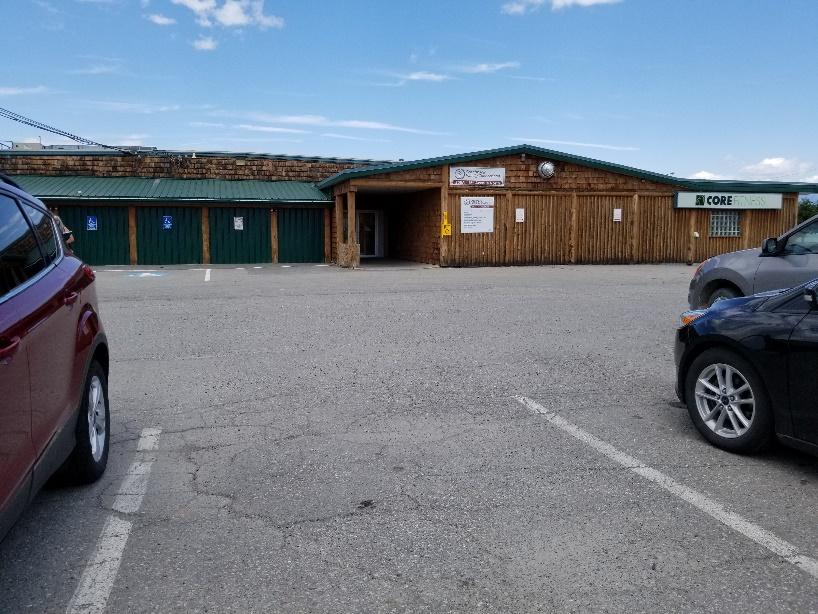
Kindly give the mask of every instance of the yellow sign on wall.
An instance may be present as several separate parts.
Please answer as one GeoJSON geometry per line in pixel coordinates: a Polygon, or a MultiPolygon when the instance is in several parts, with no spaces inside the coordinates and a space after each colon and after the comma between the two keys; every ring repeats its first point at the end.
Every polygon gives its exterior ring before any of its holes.
{"type": "Polygon", "coordinates": [[[445,237],[452,236],[452,226],[450,222],[449,224],[448,217],[448,212],[443,212],[443,219],[441,225],[441,237],[445,237]]]}

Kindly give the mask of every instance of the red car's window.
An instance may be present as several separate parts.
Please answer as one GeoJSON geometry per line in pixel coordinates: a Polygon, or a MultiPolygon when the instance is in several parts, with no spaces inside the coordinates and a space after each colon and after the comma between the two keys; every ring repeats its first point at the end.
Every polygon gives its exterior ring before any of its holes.
{"type": "Polygon", "coordinates": [[[43,270],[46,265],[36,238],[24,216],[14,200],[0,194],[0,297],[20,286],[43,270]]]}
{"type": "Polygon", "coordinates": [[[56,259],[58,251],[58,245],[51,216],[38,209],[23,203],[23,207],[31,222],[41,246],[46,260],[46,264],[49,264],[56,259]]]}

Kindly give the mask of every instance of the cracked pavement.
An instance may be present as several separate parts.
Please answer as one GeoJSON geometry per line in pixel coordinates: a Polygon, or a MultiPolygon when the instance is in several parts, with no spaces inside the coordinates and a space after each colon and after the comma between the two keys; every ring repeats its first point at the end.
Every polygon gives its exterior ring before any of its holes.
{"type": "Polygon", "coordinates": [[[796,545],[806,555],[817,556],[818,461],[783,448],[752,458],[714,450],[698,436],[673,392],[672,336],[693,269],[678,265],[454,269],[372,266],[354,272],[316,266],[270,267],[259,269],[212,268],[212,281],[204,284],[202,271],[167,269],[163,277],[139,278],[103,270],[97,276],[102,316],[111,342],[112,449],[107,473],[88,488],[51,488],[41,492],[0,547],[0,611],[64,612],[146,427],[162,428],[147,492],[134,524],[108,605],[109,612],[724,612],[817,611],[818,582],[788,563],[562,433],[512,400],[513,395],[527,395],[588,431],[796,545]]]}

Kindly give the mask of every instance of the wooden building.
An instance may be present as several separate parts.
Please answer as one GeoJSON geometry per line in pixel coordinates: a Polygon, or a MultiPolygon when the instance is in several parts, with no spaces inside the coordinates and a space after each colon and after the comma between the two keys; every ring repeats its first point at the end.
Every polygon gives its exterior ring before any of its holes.
{"type": "Polygon", "coordinates": [[[276,262],[333,262],[351,268],[368,258],[385,258],[451,266],[680,262],[695,262],[720,253],[758,246],[764,238],[781,234],[796,222],[798,193],[818,193],[817,184],[768,182],[689,180],[531,146],[522,145],[467,154],[403,162],[219,153],[141,152],[131,156],[118,152],[77,152],[17,151],[0,153],[0,170],[17,177],[21,184],[54,208],[79,231],[77,251],[95,264],[150,264],[276,262]]]}
{"type": "Polygon", "coordinates": [[[345,170],[317,184],[320,189],[332,192],[335,202],[333,233],[333,259],[343,266],[356,266],[362,258],[374,255],[450,266],[686,262],[698,261],[720,253],[758,246],[764,238],[781,234],[796,223],[798,194],[818,191],[817,184],[733,181],[698,181],[678,178],[526,145],[469,154],[345,170]]]}

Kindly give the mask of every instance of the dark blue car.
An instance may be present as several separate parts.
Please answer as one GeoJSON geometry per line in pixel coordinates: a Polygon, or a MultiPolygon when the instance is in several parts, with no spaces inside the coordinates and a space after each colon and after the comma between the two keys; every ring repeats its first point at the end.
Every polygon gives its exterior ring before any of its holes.
{"type": "Polygon", "coordinates": [[[676,337],[677,395],[686,406],[697,429],[714,445],[733,452],[745,453],[759,450],[776,437],[787,445],[818,454],[818,279],[795,288],[720,301],[708,309],[685,312],[676,337]]]}

